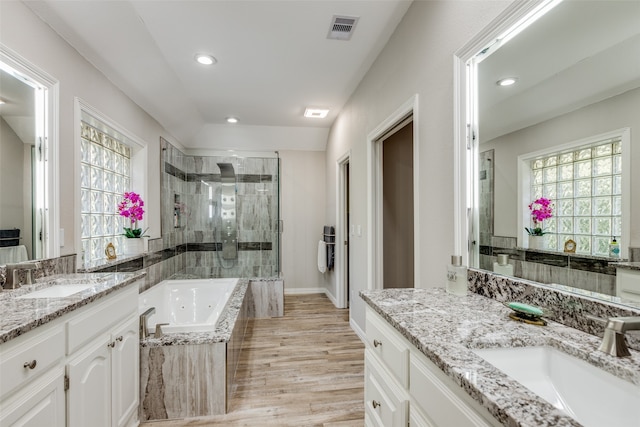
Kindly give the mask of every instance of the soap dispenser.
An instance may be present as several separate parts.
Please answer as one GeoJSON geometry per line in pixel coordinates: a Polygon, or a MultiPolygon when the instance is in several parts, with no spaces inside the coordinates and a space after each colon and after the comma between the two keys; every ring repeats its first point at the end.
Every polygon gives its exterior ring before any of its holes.
{"type": "Polygon", "coordinates": [[[467,268],[462,265],[462,257],[454,255],[455,256],[451,256],[451,265],[448,266],[447,271],[447,278],[446,289],[448,293],[455,295],[462,296],[467,294],[467,268]]]}
{"type": "Polygon", "coordinates": [[[609,245],[609,257],[614,258],[619,258],[620,256],[620,247],[617,241],[616,240],[615,236],[612,236],[612,240],[610,244],[609,245]]]}

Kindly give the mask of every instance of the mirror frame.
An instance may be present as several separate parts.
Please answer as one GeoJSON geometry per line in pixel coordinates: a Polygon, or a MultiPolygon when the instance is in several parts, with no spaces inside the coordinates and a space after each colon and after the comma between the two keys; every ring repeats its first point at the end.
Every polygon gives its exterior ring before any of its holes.
{"type": "Polygon", "coordinates": [[[45,154],[43,168],[40,172],[44,178],[44,208],[46,213],[43,227],[45,235],[44,253],[39,259],[55,258],[60,256],[60,228],[58,204],[59,200],[59,178],[58,174],[59,156],[58,134],[59,128],[59,113],[58,109],[59,101],[59,82],[45,71],[36,66],[0,42],[0,62],[5,64],[47,89],[47,108],[45,112],[46,128],[45,140],[43,144],[45,154]]]}
{"type": "Polygon", "coordinates": [[[562,0],[531,0],[524,2],[513,2],[495,19],[490,23],[476,36],[454,54],[454,232],[454,252],[463,256],[463,265],[472,266],[479,266],[479,255],[474,249],[478,241],[478,194],[477,183],[473,181],[478,165],[478,147],[476,141],[478,117],[477,112],[477,64],[476,59],[480,52],[487,53],[497,49],[561,1],[562,0]]]}

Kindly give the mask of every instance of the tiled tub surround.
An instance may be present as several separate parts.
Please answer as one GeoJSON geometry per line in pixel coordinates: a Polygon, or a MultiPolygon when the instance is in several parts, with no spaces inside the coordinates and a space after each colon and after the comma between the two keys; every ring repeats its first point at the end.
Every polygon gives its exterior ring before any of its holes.
{"type": "Polygon", "coordinates": [[[534,250],[515,247],[515,238],[493,236],[491,245],[480,246],[480,268],[489,271],[493,271],[493,264],[497,259],[497,254],[509,254],[509,263],[514,266],[514,276],[517,277],[542,283],[555,283],[610,295],[616,295],[616,270],[610,263],[617,260],[609,258],[542,250],[534,250]]]}
{"type": "Polygon", "coordinates": [[[632,358],[616,358],[597,351],[601,340],[597,337],[554,322],[545,327],[534,326],[510,320],[508,316],[510,310],[497,301],[472,293],[462,297],[447,294],[443,288],[429,289],[415,289],[364,291],[360,293],[362,298],[393,327],[467,393],[484,407],[503,425],[514,426],[580,426],[576,421],[510,378],[475,354],[472,349],[502,347],[551,346],[603,369],[640,387],[640,353],[633,351],[632,358]]]}
{"type": "Polygon", "coordinates": [[[248,279],[239,279],[235,289],[219,319],[213,332],[190,332],[168,333],[159,338],[150,337],[141,341],[140,374],[141,397],[140,420],[150,420],[194,417],[219,414],[225,414],[232,391],[236,369],[252,302],[248,279]]]}
{"type": "Polygon", "coordinates": [[[21,335],[118,290],[138,280],[143,281],[145,272],[137,273],[76,274],[54,275],[41,279],[33,285],[28,285],[15,290],[0,292],[0,298],[0,343],[6,342],[21,335]],[[85,290],[67,297],[59,298],[17,299],[16,297],[48,287],[65,284],[93,284],[94,286],[85,290]]]}

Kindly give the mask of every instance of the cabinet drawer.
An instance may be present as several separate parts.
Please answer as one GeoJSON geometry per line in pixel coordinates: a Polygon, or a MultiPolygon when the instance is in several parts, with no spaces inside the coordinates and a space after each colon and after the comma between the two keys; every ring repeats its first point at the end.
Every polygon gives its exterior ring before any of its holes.
{"type": "Polygon", "coordinates": [[[71,355],[102,332],[122,321],[133,312],[137,313],[138,301],[138,290],[137,286],[129,286],[125,290],[121,290],[112,295],[105,297],[105,301],[99,301],[90,305],[67,322],[67,355],[71,355]]]}
{"type": "Polygon", "coordinates": [[[459,427],[474,426],[490,427],[500,425],[488,412],[469,396],[456,384],[423,355],[412,353],[410,361],[410,393],[412,400],[412,411],[417,405],[431,421],[430,425],[441,427],[455,426],[459,427]]]}
{"type": "Polygon", "coordinates": [[[406,426],[408,418],[408,400],[405,392],[394,386],[393,381],[382,371],[380,366],[368,350],[366,350],[365,357],[365,410],[369,423],[375,426],[386,427],[406,426]]]}
{"type": "Polygon", "coordinates": [[[0,353],[0,400],[6,395],[17,388],[25,385],[31,380],[59,362],[64,356],[64,328],[60,323],[52,327],[45,327],[40,331],[32,331],[30,336],[24,340],[18,340],[4,344],[0,353]]]}
{"type": "Polygon", "coordinates": [[[368,348],[379,357],[386,367],[403,387],[408,388],[409,382],[409,348],[397,331],[371,309],[367,309],[366,318],[366,332],[368,348]]]}

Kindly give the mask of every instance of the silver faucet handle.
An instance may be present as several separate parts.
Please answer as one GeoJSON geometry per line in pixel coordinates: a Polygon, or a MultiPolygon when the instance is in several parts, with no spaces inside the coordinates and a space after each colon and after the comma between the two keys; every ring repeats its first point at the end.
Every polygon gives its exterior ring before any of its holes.
{"type": "Polygon", "coordinates": [[[614,331],[619,333],[623,333],[630,330],[640,330],[640,316],[628,316],[626,317],[617,317],[609,318],[607,324],[606,328],[614,331]]]}
{"type": "Polygon", "coordinates": [[[609,318],[605,329],[603,339],[601,344],[599,350],[616,357],[627,357],[631,355],[628,349],[625,339],[625,332],[631,330],[640,330],[640,317],[628,316],[630,317],[617,317],[609,318]]]}
{"type": "Polygon", "coordinates": [[[162,327],[163,326],[169,325],[169,323],[159,323],[155,325],[155,329],[154,338],[159,338],[163,336],[162,327]]]}

